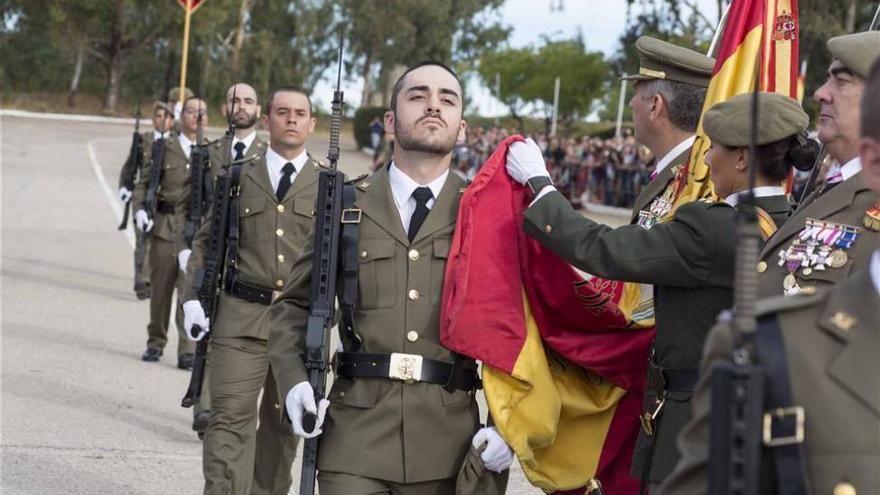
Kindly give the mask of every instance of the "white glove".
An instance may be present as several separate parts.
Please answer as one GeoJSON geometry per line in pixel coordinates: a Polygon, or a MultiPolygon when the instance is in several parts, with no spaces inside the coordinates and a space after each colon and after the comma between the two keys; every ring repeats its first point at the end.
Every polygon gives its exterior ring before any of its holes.
{"type": "Polygon", "coordinates": [[[285,402],[288,416],[291,421],[294,434],[303,438],[313,438],[319,436],[322,432],[321,427],[323,424],[326,411],[330,403],[327,399],[322,399],[316,408],[313,389],[308,382],[304,381],[294,386],[287,394],[285,402]],[[314,431],[306,433],[303,426],[303,418],[306,412],[317,415],[314,431]]]}
{"type": "Polygon", "coordinates": [[[177,255],[180,271],[185,272],[187,267],[188,260],[191,254],[191,249],[185,249],[181,251],[177,255]]]}
{"type": "Polygon", "coordinates": [[[476,449],[484,443],[487,444],[486,449],[480,455],[486,469],[493,472],[500,473],[510,468],[514,458],[512,451],[497,431],[496,427],[483,427],[473,436],[472,444],[476,449]]]}
{"type": "Polygon", "coordinates": [[[130,200],[133,192],[125,187],[121,187],[118,191],[118,196],[120,200],[120,201],[124,203],[129,201],[130,200]]]}
{"type": "Polygon", "coordinates": [[[148,232],[152,229],[153,225],[153,221],[149,219],[149,218],[145,210],[141,209],[136,212],[134,218],[137,227],[140,231],[144,232],[148,232]]]}
{"type": "Polygon", "coordinates": [[[209,330],[209,321],[206,317],[204,310],[201,304],[198,300],[191,300],[183,303],[185,333],[188,340],[195,342],[202,340],[207,334],[209,330]],[[198,334],[194,336],[192,330],[196,324],[202,329],[198,334]]]}
{"type": "Polygon", "coordinates": [[[545,176],[550,177],[549,171],[547,170],[540,147],[530,138],[523,142],[519,141],[515,142],[508,148],[506,165],[506,169],[511,178],[521,184],[525,184],[529,179],[540,176],[545,176]]]}

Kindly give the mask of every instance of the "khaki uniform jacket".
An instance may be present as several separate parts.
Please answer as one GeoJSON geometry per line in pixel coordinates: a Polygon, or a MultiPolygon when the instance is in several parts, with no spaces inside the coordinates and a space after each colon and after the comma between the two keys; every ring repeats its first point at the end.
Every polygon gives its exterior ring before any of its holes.
{"type": "MultiPolygon", "coordinates": [[[[826,292],[811,296],[777,297],[759,303],[758,314],[765,317],[776,316],[784,343],[793,403],[805,408],[805,439],[802,445],[805,453],[807,483],[812,495],[854,494],[863,495],[880,493],[880,348],[880,300],[867,269],[863,268],[850,279],[826,292]]],[[[687,495],[707,493],[710,399],[710,372],[714,364],[731,361],[733,337],[728,323],[719,323],[709,334],[701,368],[701,377],[693,400],[694,418],[683,430],[678,441],[683,457],[673,474],[658,493],[666,495],[687,495]]],[[[774,493],[773,478],[763,478],[759,493],[774,493]]],[[[764,462],[772,455],[764,449],[764,462]]],[[[772,474],[772,470],[763,469],[764,474],[772,474]]]]}
{"type": "Polygon", "coordinates": [[[777,195],[773,196],[755,197],[755,205],[763,210],[771,217],[778,228],[781,228],[787,221],[792,211],[792,205],[786,195],[777,195]]]}
{"type": "MultiPolygon", "coordinates": [[[[297,173],[283,200],[278,202],[270,181],[264,152],[243,165],[240,181],[241,190],[239,198],[239,222],[240,232],[237,279],[241,282],[267,289],[280,291],[287,280],[293,262],[303,251],[308,233],[312,228],[317,191],[318,163],[310,158],[297,173]]],[[[245,300],[224,292],[219,297],[215,321],[211,322],[214,337],[249,337],[267,340],[269,336],[269,306],[245,300]]],[[[194,287],[196,271],[203,267],[210,239],[211,221],[210,214],[194,238],[192,254],[187,266],[184,300],[198,299],[198,287],[194,287]]]]}
{"type": "MultiPolygon", "coordinates": [[[[450,173],[435,203],[413,242],[409,242],[393,199],[386,166],[356,183],[356,204],[362,211],[359,233],[358,305],[355,316],[356,330],[363,342],[362,352],[418,354],[426,358],[451,362],[453,354],[439,344],[439,314],[445,267],[455,226],[459,200],[466,183],[455,174],[450,173]]],[[[475,397],[464,391],[446,392],[441,386],[422,382],[411,384],[386,379],[336,378],[328,397],[331,402],[321,437],[318,464],[319,469],[402,483],[412,483],[456,477],[470,446],[471,438],[480,425],[475,397]]],[[[312,244],[309,240],[303,254],[295,263],[287,286],[272,308],[272,325],[268,354],[283,399],[296,383],[308,380],[302,359],[308,312],[312,265],[312,244]]]]}
{"type": "Polygon", "coordinates": [[[687,161],[691,150],[689,149],[679,155],[670,163],[649,183],[645,187],[636,199],[632,211],[630,223],[635,223],[638,219],[640,211],[649,208],[651,204],[655,199],[663,194],[667,187],[675,178],[675,169],[687,161]]]}
{"type": "MultiPolygon", "coordinates": [[[[142,146],[141,169],[135,173],[135,185],[136,185],[138,178],[143,175],[146,169],[146,165],[150,158],[150,152],[154,138],[154,132],[152,131],[141,132],[142,140],[142,146]]],[[[125,178],[131,171],[131,169],[134,165],[133,161],[127,159],[120,171],[120,175],[118,183],[118,188],[126,187],[125,178]]]]}
{"type": "MultiPolygon", "coordinates": [[[[216,141],[209,146],[209,152],[210,160],[213,166],[222,168],[224,164],[231,160],[234,150],[231,151],[228,159],[224,159],[224,155],[225,139],[221,138],[216,141]]],[[[257,135],[254,140],[244,153],[244,161],[250,160],[265,152],[268,144],[257,135]]]]}
{"type": "Polygon", "coordinates": [[[829,267],[825,270],[813,270],[806,276],[801,268],[795,275],[799,286],[820,288],[838,284],[866,266],[875,247],[880,240],[878,233],[863,228],[863,219],[866,212],[876,202],[876,195],[867,187],[860,172],[820,196],[815,193],[811,194],[780,229],[766,242],[759,255],[758,274],[758,296],[765,297],[784,294],[783,281],[788,272],[785,267],[778,265],[780,250],[787,249],[805,227],[807,218],[845,224],[861,228],[861,233],[852,247],[846,250],[848,260],[842,267],[837,269],[829,267]]]}
{"type": "MultiPolygon", "coordinates": [[[[735,251],[735,210],[725,203],[692,202],[679,207],[670,222],[655,225],[649,231],[634,224],[614,229],[594,222],[574,210],[561,194],[552,191],[526,210],[524,225],[526,233],[579,269],[609,279],[654,284],[656,331],[653,360],[660,368],[697,371],[705,337],[720,311],[731,307],[735,251]]],[[[631,474],[641,478],[644,461],[649,457],[652,438],[655,442],[650,480],[661,481],[674,467],[678,459],[674,436],[690,417],[689,394],[670,394],[660,414],[660,427],[655,437],[648,437],[642,429],[636,445],[631,474]]],[[[648,389],[644,406],[652,405],[657,391],[648,389]]]]}
{"type": "MultiPolygon", "coordinates": [[[[157,203],[164,202],[174,207],[174,214],[166,214],[155,212],[153,219],[154,225],[150,233],[153,237],[174,243],[177,252],[185,248],[183,236],[184,225],[190,190],[191,178],[191,169],[190,162],[181,146],[176,134],[172,134],[169,138],[164,139],[164,163],[157,195],[157,203]]],[[[152,159],[148,151],[148,159],[145,163],[135,188],[132,201],[132,211],[137,211],[144,208],[144,203],[149,181],[150,172],[153,166],[152,159]]]]}

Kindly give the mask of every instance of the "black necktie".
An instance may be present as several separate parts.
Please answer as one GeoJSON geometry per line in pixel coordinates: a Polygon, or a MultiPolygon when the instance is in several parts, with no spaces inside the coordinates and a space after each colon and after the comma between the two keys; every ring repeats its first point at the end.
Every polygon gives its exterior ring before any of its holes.
{"type": "Polygon", "coordinates": [[[291,162],[287,162],[282,169],[283,175],[280,180],[276,192],[276,197],[279,204],[283,199],[286,193],[291,185],[291,177],[295,170],[294,166],[291,162]]]}
{"type": "Polygon", "coordinates": [[[412,194],[412,197],[416,200],[417,204],[410,220],[408,232],[408,238],[410,242],[412,242],[425,219],[428,215],[430,211],[426,204],[433,198],[433,194],[430,188],[423,186],[415,189],[412,194]]]}
{"type": "Polygon", "coordinates": [[[244,157],[244,151],[246,147],[245,143],[244,143],[240,141],[234,145],[235,152],[234,161],[238,161],[243,159],[244,157]]]}

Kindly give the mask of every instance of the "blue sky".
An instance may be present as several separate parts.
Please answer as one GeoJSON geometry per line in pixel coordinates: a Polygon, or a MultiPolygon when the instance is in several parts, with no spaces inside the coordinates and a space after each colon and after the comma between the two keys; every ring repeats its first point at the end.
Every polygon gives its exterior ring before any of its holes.
{"type": "MultiPolygon", "coordinates": [[[[589,50],[599,50],[609,56],[620,49],[618,38],[624,27],[626,18],[626,0],[562,0],[563,11],[551,11],[551,4],[558,5],[560,0],[507,0],[501,10],[502,22],[514,28],[509,42],[514,48],[538,43],[543,35],[564,38],[574,36],[580,28],[589,50]]],[[[476,82],[471,82],[466,90],[477,105],[479,114],[490,115],[506,113],[504,108],[489,95],[488,90],[476,82]]],[[[333,89],[329,81],[336,78],[327,77],[315,88],[314,99],[317,104],[329,110],[333,89]]],[[[359,103],[362,81],[343,82],[348,107],[356,107],[359,103]]],[[[718,14],[716,0],[694,0],[706,17],[714,20],[718,14]]]]}

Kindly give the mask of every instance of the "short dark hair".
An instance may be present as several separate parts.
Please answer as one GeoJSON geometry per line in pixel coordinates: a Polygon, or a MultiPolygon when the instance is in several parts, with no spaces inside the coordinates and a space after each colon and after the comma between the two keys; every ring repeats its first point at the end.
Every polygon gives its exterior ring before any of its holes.
{"type": "Polygon", "coordinates": [[[289,92],[301,94],[307,98],[310,118],[313,114],[312,102],[308,93],[300,88],[293,86],[282,86],[272,90],[266,103],[266,114],[271,115],[271,109],[275,96],[279,93],[289,92]]]}
{"type": "Polygon", "coordinates": [[[861,104],[861,136],[880,140],[880,58],[873,65],[865,82],[865,86],[861,104]]]}
{"type": "Polygon", "coordinates": [[[678,129],[685,132],[694,133],[697,128],[702,111],[707,92],[707,88],[677,81],[655,79],[643,83],[648,89],[645,94],[645,98],[649,98],[659,94],[665,101],[670,122],[678,129]]]}
{"type": "Polygon", "coordinates": [[[427,60],[410,67],[398,78],[393,87],[390,104],[390,110],[395,113],[396,113],[398,95],[402,89],[406,76],[415,70],[427,66],[436,66],[445,70],[455,78],[462,92],[461,98],[463,104],[463,96],[464,88],[461,79],[453,69],[441,62],[431,60],[427,60]]]}

